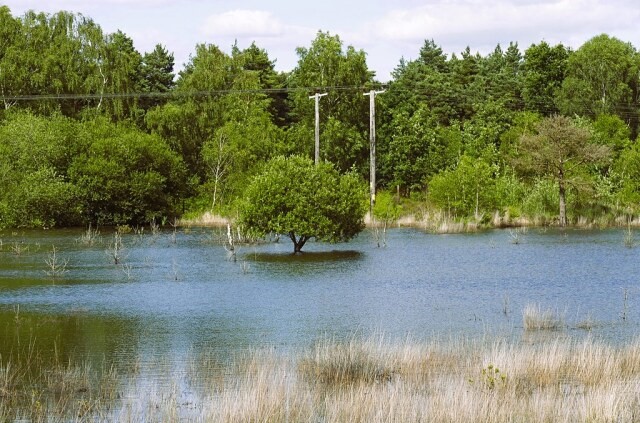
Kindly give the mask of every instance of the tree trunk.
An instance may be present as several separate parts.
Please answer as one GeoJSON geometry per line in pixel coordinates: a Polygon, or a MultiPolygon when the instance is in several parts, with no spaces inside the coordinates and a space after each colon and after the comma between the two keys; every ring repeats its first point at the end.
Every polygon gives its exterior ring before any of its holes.
{"type": "Polygon", "coordinates": [[[562,177],[559,180],[559,212],[560,226],[564,228],[567,224],[566,211],[566,191],[564,181],[562,177]]]}
{"type": "Polygon", "coordinates": [[[294,254],[300,253],[302,252],[301,250],[309,238],[308,236],[301,235],[299,239],[296,239],[295,233],[291,232],[290,231],[289,236],[292,241],[294,245],[294,254]]]}

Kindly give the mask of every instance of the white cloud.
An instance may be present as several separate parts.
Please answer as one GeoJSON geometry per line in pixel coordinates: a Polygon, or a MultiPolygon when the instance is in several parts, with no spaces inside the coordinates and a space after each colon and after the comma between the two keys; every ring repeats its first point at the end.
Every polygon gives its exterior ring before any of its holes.
{"type": "Polygon", "coordinates": [[[637,0],[395,0],[391,2],[387,0],[326,0],[321,5],[293,0],[273,0],[269,2],[251,0],[3,0],[17,16],[29,8],[50,12],[69,10],[91,17],[108,33],[119,29],[131,36],[140,51],[148,51],[159,42],[175,53],[177,68],[186,60],[197,43],[211,42],[225,49],[237,42],[241,48],[254,41],[268,52],[271,59],[277,59],[278,70],[290,70],[297,62],[296,47],[309,46],[319,29],[339,35],[345,44],[367,51],[367,60],[381,79],[386,79],[401,57],[409,59],[416,56],[425,39],[433,39],[447,53],[460,53],[468,44],[474,52],[488,53],[499,43],[504,47],[510,41],[517,41],[522,51],[532,44],[544,40],[577,48],[590,38],[604,32],[640,47],[640,5],[637,0]]]}
{"type": "Polygon", "coordinates": [[[553,38],[559,41],[573,37],[592,36],[604,32],[613,34],[635,26],[640,16],[640,8],[629,4],[625,13],[621,13],[621,7],[611,7],[615,0],[606,2],[599,0],[550,0],[537,2],[525,1],[501,0],[489,2],[473,0],[438,0],[428,5],[409,9],[391,11],[382,19],[378,20],[376,25],[378,37],[392,42],[399,41],[419,41],[432,38],[437,42],[463,42],[472,46],[493,40],[536,41],[553,38]]]}
{"type": "Polygon", "coordinates": [[[206,19],[204,24],[201,29],[202,33],[209,36],[227,36],[242,37],[246,36],[265,37],[275,37],[283,35],[286,31],[286,27],[270,12],[258,10],[232,10],[223,13],[211,15],[206,19]]]}

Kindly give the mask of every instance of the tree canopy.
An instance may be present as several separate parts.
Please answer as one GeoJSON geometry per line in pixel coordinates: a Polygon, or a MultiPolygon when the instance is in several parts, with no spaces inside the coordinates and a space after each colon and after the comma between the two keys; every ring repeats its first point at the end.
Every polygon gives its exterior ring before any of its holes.
{"type": "Polygon", "coordinates": [[[309,239],[332,242],[347,241],[359,233],[364,227],[364,216],[366,212],[366,189],[358,176],[352,172],[341,175],[330,163],[321,163],[316,166],[311,159],[299,156],[286,157],[280,156],[271,160],[265,165],[264,170],[253,179],[246,191],[241,211],[240,223],[249,234],[260,237],[273,233],[288,236],[294,244],[294,253],[298,253],[309,239]]]}
{"type": "Polygon", "coordinates": [[[416,46],[415,60],[400,58],[389,82],[379,83],[368,65],[366,51],[345,43],[339,35],[321,31],[297,48],[298,61],[290,72],[277,71],[275,58],[257,44],[224,46],[207,43],[197,44],[183,69],[174,69],[174,57],[168,46],[158,44],[149,52],[138,52],[132,38],[121,31],[109,33],[91,18],[65,11],[50,14],[33,11],[14,17],[7,6],[0,6],[0,226],[42,226],[83,224],[89,221],[141,224],[157,215],[199,214],[209,212],[235,217],[250,181],[274,156],[313,156],[315,112],[310,96],[321,90],[328,93],[320,103],[320,158],[342,173],[355,171],[363,183],[369,176],[369,109],[365,91],[385,89],[385,94],[377,97],[377,188],[394,194],[395,203],[408,198],[419,203],[405,210],[446,210],[454,219],[479,218],[492,214],[541,215],[544,222],[570,222],[580,216],[608,216],[611,223],[622,214],[640,213],[636,165],[640,112],[640,54],[633,44],[606,34],[596,35],[574,51],[561,44],[535,43],[523,49],[515,40],[481,55],[470,46],[459,52],[446,52],[432,38],[416,46]],[[560,114],[571,121],[569,135],[589,138],[588,147],[611,151],[607,162],[586,162],[573,166],[582,153],[574,151],[560,179],[524,163],[536,161],[541,152],[521,138],[543,143],[545,127],[560,114]],[[565,212],[560,202],[560,184],[565,184],[565,212]]]}
{"type": "Polygon", "coordinates": [[[610,151],[609,146],[601,145],[590,142],[591,135],[588,131],[573,124],[570,119],[562,116],[552,116],[543,120],[536,125],[536,134],[523,136],[520,141],[519,150],[519,156],[515,165],[524,172],[529,172],[551,178],[558,183],[559,203],[559,220],[561,226],[567,226],[566,201],[566,190],[568,185],[578,188],[585,183],[579,171],[582,166],[601,162],[609,157],[610,151]]]}

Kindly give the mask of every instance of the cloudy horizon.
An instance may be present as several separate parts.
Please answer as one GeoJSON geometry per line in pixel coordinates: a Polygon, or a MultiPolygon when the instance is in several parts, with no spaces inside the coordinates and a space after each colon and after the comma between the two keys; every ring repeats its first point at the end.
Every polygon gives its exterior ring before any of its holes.
{"type": "Polygon", "coordinates": [[[505,48],[512,42],[517,42],[522,53],[532,44],[545,41],[551,44],[561,43],[575,49],[594,36],[606,33],[636,46],[640,45],[640,5],[631,0],[433,0],[429,1],[399,0],[392,3],[379,0],[342,2],[332,0],[310,4],[285,0],[275,0],[267,4],[256,0],[221,1],[187,0],[183,1],[159,0],[51,0],[44,3],[37,0],[5,0],[13,15],[20,16],[29,9],[50,13],[66,10],[92,18],[106,32],[122,31],[132,38],[137,49],[142,53],[151,51],[158,42],[174,53],[177,71],[181,70],[198,43],[211,43],[228,52],[236,41],[241,49],[254,42],[267,51],[279,71],[290,71],[297,63],[296,47],[309,47],[318,31],[327,31],[341,38],[345,46],[350,45],[367,53],[367,62],[379,81],[387,81],[401,58],[412,59],[416,57],[425,40],[433,39],[448,55],[461,53],[468,45],[474,53],[487,54],[499,44],[505,48]]]}

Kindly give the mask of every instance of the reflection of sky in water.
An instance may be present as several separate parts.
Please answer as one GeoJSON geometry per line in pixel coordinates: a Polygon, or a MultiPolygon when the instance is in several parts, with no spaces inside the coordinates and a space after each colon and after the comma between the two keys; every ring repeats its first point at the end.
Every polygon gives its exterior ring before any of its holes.
{"type": "Polygon", "coordinates": [[[211,229],[179,233],[175,244],[169,234],[125,236],[125,269],[110,263],[105,251],[111,238],[103,234],[103,243],[89,248],[76,241],[79,231],[29,232],[15,236],[3,234],[4,247],[0,255],[0,318],[3,352],[15,344],[17,335],[37,338],[36,342],[82,353],[112,357],[141,357],[168,356],[170,362],[204,348],[224,354],[249,347],[272,346],[283,348],[306,346],[322,336],[342,337],[379,331],[389,338],[403,338],[409,334],[415,339],[455,335],[482,337],[488,334],[522,337],[522,308],[531,302],[564,313],[569,327],[562,336],[586,336],[587,332],[571,328],[589,316],[599,323],[591,334],[609,341],[628,340],[638,336],[640,318],[638,256],[640,249],[624,248],[622,230],[584,231],[529,230],[515,246],[506,230],[460,235],[431,235],[412,229],[389,230],[386,248],[377,248],[368,231],[349,243],[332,245],[309,242],[302,256],[291,256],[291,243],[283,239],[277,244],[239,247],[236,261],[229,260],[225,248],[210,241],[211,229]],[[61,257],[69,259],[68,274],[55,281],[45,275],[45,260],[54,243],[61,257]],[[31,247],[18,257],[6,247],[18,239],[31,247]],[[621,321],[625,287],[629,294],[626,324],[621,321]],[[24,319],[21,329],[16,330],[14,320],[17,304],[24,319]],[[506,302],[510,313],[503,313],[506,302]]]}

